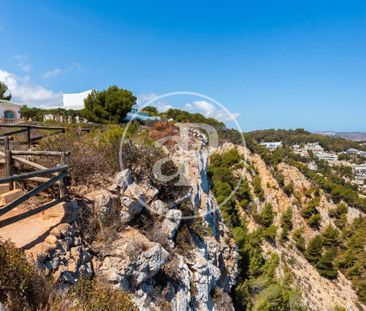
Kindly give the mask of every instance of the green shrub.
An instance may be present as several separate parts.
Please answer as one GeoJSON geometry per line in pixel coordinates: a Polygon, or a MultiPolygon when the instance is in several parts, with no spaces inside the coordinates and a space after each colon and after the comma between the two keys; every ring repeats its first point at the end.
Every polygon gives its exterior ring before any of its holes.
{"type": "Polygon", "coordinates": [[[258,175],[254,177],[252,183],[255,195],[257,196],[260,201],[263,201],[264,197],[264,193],[263,189],[261,185],[261,179],[258,175]]]}
{"type": "Polygon", "coordinates": [[[305,256],[308,261],[313,264],[316,264],[320,259],[322,255],[323,241],[321,236],[319,234],[312,239],[310,241],[305,253],[305,256]]]}
{"type": "Polygon", "coordinates": [[[330,223],[322,234],[322,237],[324,246],[329,247],[337,247],[339,243],[339,231],[332,226],[330,223]]]}
{"type": "Polygon", "coordinates": [[[255,215],[255,220],[261,225],[267,228],[271,226],[273,224],[274,216],[272,205],[269,203],[265,203],[264,207],[263,208],[260,213],[255,215]]]}
{"type": "Polygon", "coordinates": [[[321,220],[321,215],[318,213],[311,216],[311,217],[307,219],[307,224],[314,229],[319,229],[320,224],[321,220]]]}
{"type": "Polygon", "coordinates": [[[29,263],[24,252],[20,249],[16,248],[15,245],[8,241],[0,241],[0,302],[3,302],[11,310],[39,310],[47,308],[51,287],[45,278],[33,265],[29,263]]]}
{"type": "Polygon", "coordinates": [[[334,252],[330,251],[326,251],[324,255],[322,255],[320,259],[316,264],[316,268],[320,275],[328,279],[336,279],[338,274],[338,269],[334,264],[334,260],[335,256],[334,252]]]}
{"type": "Polygon", "coordinates": [[[138,311],[138,308],[135,306],[130,297],[127,293],[123,291],[118,289],[114,289],[109,286],[105,286],[96,282],[95,280],[90,280],[83,278],[81,278],[74,289],[72,291],[69,299],[73,301],[74,307],[73,305],[72,310],[93,311],[105,310],[112,311],[138,311]]]}
{"type": "Polygon", "coordinates": [[[305,244],[305,240],[303,236],[304,232],[304,228],[299,228],[295,230],[294,229],[292,236],[293,240],[294,238],[296,248],[302,252],[304,252],[306,248],[305,244]]]}
{"type": "Polygon", "coordinates": [[[290,231],[291,231],[293,227],[292,220],[292,208],[288,208],[282,215],[281,220],[281,229],[282,227],[281,240],[283,242],[288,241],[288,235],[290,231]]]}

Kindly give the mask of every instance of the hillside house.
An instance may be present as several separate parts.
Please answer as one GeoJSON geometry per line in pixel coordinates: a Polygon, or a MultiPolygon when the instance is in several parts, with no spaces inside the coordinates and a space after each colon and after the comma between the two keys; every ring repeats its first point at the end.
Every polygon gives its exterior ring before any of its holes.
{"type": "Polygon", "coordinates": [[[3,123],[17,123],[21,120],[20,109],[23,106],[7,100],[4,100],[0,99],[0,122],[3,123]]]}
{"type": "Polygon", "coordinates": [[[331,162],[333,161],[337,161],[338,160],[338,156],[335,154],[324,152],[315,152],[314,155],[320,160],[331,161],[331,162]]]}
{"type": "Polygon", "coordinates": [[[282,146],[282,142],[263,142],[259,144],[261,145],[267,149],[268,149],[272,151],[277,149],[282,146]]]}

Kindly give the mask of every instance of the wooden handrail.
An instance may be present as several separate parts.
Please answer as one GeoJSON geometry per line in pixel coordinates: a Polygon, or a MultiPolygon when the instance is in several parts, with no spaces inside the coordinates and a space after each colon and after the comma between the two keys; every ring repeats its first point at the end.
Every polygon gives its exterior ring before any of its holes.
{"type": "Polygon", "coordinates": [[[0,216],[1,216],[25,201],[34,196],[45,190],[54,184],[61,180],[65,178],[67,174],[67,171],[65,171],[60,174],[56,176],[53,177],[46,182],[33,189],[27,193],[11,202],[2,208],[0,210],[0,216]]]}
{"type": "Polygon", "coordinates": [[[15,155],[24,155],[43,156],[61,156],[65,155],[69,157],[70,153],[69,151],[64,152],[60,151],[34,151],[12,150],[11,153],[15,155]]]}
{"type": "Polygon", "coordinates": [[[68,170],[68,166],[66,165],[62,165],[51,168],[24,173],[10,176],[4,178],[0,178],[0,184],[4,184],[19,181],[23,181],[28,179],[31,177],[39,177],[49,175],[53,173],[64,172],[68,170]]]}

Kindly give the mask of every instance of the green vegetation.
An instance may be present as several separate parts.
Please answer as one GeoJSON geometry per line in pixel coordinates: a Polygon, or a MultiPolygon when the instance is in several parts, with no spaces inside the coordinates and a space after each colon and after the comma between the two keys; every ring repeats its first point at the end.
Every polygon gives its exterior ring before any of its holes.
{"type": "MultiPolygon", "coordinates": [[[[280,282],[276,277],[275,271],[280,259],[274,254],[266,260],[262,253],[261,245],[264,239],[273,242],[276,236],[277,230],[273,223],[274,214],[271,204],[266,203],[261,212],[257,215],[256,208],[250,205],[252,196],[247,181],[243,181],[238,191],[232,199],[220,208],[224,218],[225,222],[229,227],[237,244],[240,258],[238,263],[239,273],[233,299],[238,310],[289,310],[291,305],[291,310],[305,310],[300,302],[298,290],[293,289],[290,282],[280,282]],[[256,219],[262,226],[258,229],[250,233],[247,230],[247,225],[244,218],[240,217],[239,210],[241,208],[245,209],[248,213],[252,211],[256,219]]],[[[209,170],[212,189],[217,199],[218,203],[222,203],[235,187],[237,180],[233,174],[233,168],[242,166],[242,160],[235,148],[223,154],[216,154],[211,157],[209,170]]]]}
{"type": "Polygon", "coordinates": [[[317,208],[320,204],[320,200],[318,197],[314,197],[316,198],[311,199],[308,204],[304,207],[302,208],[301,213],[302,217],[305,218],[309,226],[315,229],[318,229],[320,224],[321,218],[320,214],[317,208]]]}
{"type": "Polygon", "coordinates": [[[259,175],[256,175],[253,179],[252,183],[254,191],[255,194],[260,201],[263,201],[264,197],[264,193],[263,189],[261,185],[261,179],[259,175]]]}
{"type": "Polygon", "coordinates": [[[274,215],[272,205],[269,203],[265,203],[265,204],[262,210],[259,214],[255,214],[254,217],[257,223],[265,227],[266,228],[270,227],[273,223],[274,215]]]}
{"type": "Polygon", "coordinates": [[[120,88],[116,86],[111,86],[105,90],[101,91],[93,90],[84,101],[85,108],[82,110],[82,114],[87,120],[91,122],[102,123],[121,123],[123,119],[131,109],[136,102],[136,98],[130,91],[120,88]]]}
{"type": "Polygon", "coordinates": [[[335,218],[334,222],[337,227],[341,229],[347,224],[347,218],[348,208],[344,203],[340,203],[336,208],[332,209],[329,210],[329,217],[334,218],[335,218]]]}
{"type": "Polygon", "coordinates": [[[76,110],[59,108],[49,109],[45,109],[34,107],[29,107],[25,105],[21,107],[20,112],[22,118],[29,120],[40,122],[44,122],[46,116],[51,116],[53,122],[59,122],[68,120],[72,123],[76,122],[77,117],[80,122],[84,121],[81,111],[76,110]]]}
{"type": "Polygon", "coordinates": [[[302,252],[306,251],[305,240],[303,236],[304,232],[304,228],[297,228],[297,229],[293,231],[292,238],[294,239],[296,248],[302,252]]]}
{"type": "Polygon", "coordinates": [[[44,308],[48,305],[48,300],[50,293],[49,285],[45,277],[28,262],[25,254],[22,250],[15,247],[16,246],[8,241],[0,241],[0,302],[12,307],[12,310],[40,310],[44,308]]]}
{"type": "Polygon", "coordinates": [[[8,91],[8,87],[4,82],[0,81],[0,99],[5,100],[11,101],[9,100],[11,100],[12,96],[8,91]]]}
{"type": "Polygon", "coordinates": [[[293,209],[289,208],[282,214],[281,221],[281,225],[282,231],[280,239],[282,243],[288,241],[288,236],[289,232],[293,229],[292,218],[292,210],[293,209]]]}
{"type": "Polygon", "coordinates": [[[334,252],[330,251],[326,251],[325,254],[322,255],[320,259],[316,264],[316,268],[320,275],[328,279],[336,279],[338,275],[338,268],[335,266],[334,261],[334,252]]]}
{"type": "Polygon", "coordinates": [[[360,217],[354,220],[352,224],[346,226],[342,233],[342,243],[339,249],[339,254],[337,258],[337,262],[341,271],[344,273],[347,278],[351,280],[362,302],[366,304],[366,284],[365,277],[366,277],[364,268],[366,265],[366,252],[365,248],[366,240],[366,218],[360,217]]]}
{"type": "Polygon", "coordinates": [[[148,106],[144,107],[141,111],[146,112],[151,116],[159,116],[159,112],[157,108],[152,106],[148,106]]]}
{"type": "Polygon", "coordinates": [[[354,142],[341,138],[322,135],[314,134],[303,129],[287,130],[281,129],[277,130],[273,129],[267,130],[262,130],[250,132],[246,136],[247,143],[254,142],[259,142],[280,141],[287,146],[290,146],[296,144],[302,144],[319,142],[319,143],[325,150],[329,151],[333,151],[337,152],[344,151],[350,148],[356,148],[360,149],[360,145],[358,143],[354,142]]]}
{"type": "Polygon", "coordinates": [[[323,241],[320,235],[316,235],[312,240],[311,239],[305,253],[305,256],[308,261],[313,264],[316,264],[319,260],[321,257],[322,253],[323,241]]]}

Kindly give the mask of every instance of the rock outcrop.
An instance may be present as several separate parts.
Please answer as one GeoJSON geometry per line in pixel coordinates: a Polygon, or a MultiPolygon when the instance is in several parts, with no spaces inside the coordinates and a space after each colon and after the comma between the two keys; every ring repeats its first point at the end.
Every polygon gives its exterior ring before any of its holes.
{"type": "MultiPolygon", "coordinates": [[[[190,150],[181,150],[176,147],[170,151],[170,156],[177,166],[185,165],[185,180],[189,181],[188,193],[173,203],[159,199],[159,191],[151,185],[130,178],[131,174],[126,171],[117,174],[114,185],[109,188],[119,192],[119,196],[116,200],[120,206],[120,218],[125,225],[110,245],[106,245],[100,250],[96,266],[96,275],[115,287],[130,291],[140,310],[161,310],[162,308],[172,310],[219,310],[212,296],[215,291],[223,293],[229,302],[228,311],[233,308],[228,294],[235,283],[237,268],[238,255],[234,241],[230,237],[227,229],[223,223],[214,197],[210,192],[207,174],[208,152],[205,146],[208,139],[197,130],[191,130],[186,138],[191,144],[190,150]],[[187,207],[190,212],[186,214],[187,207]]],[[[97,204],[100,210],[104,210],[97,204]]]]}

